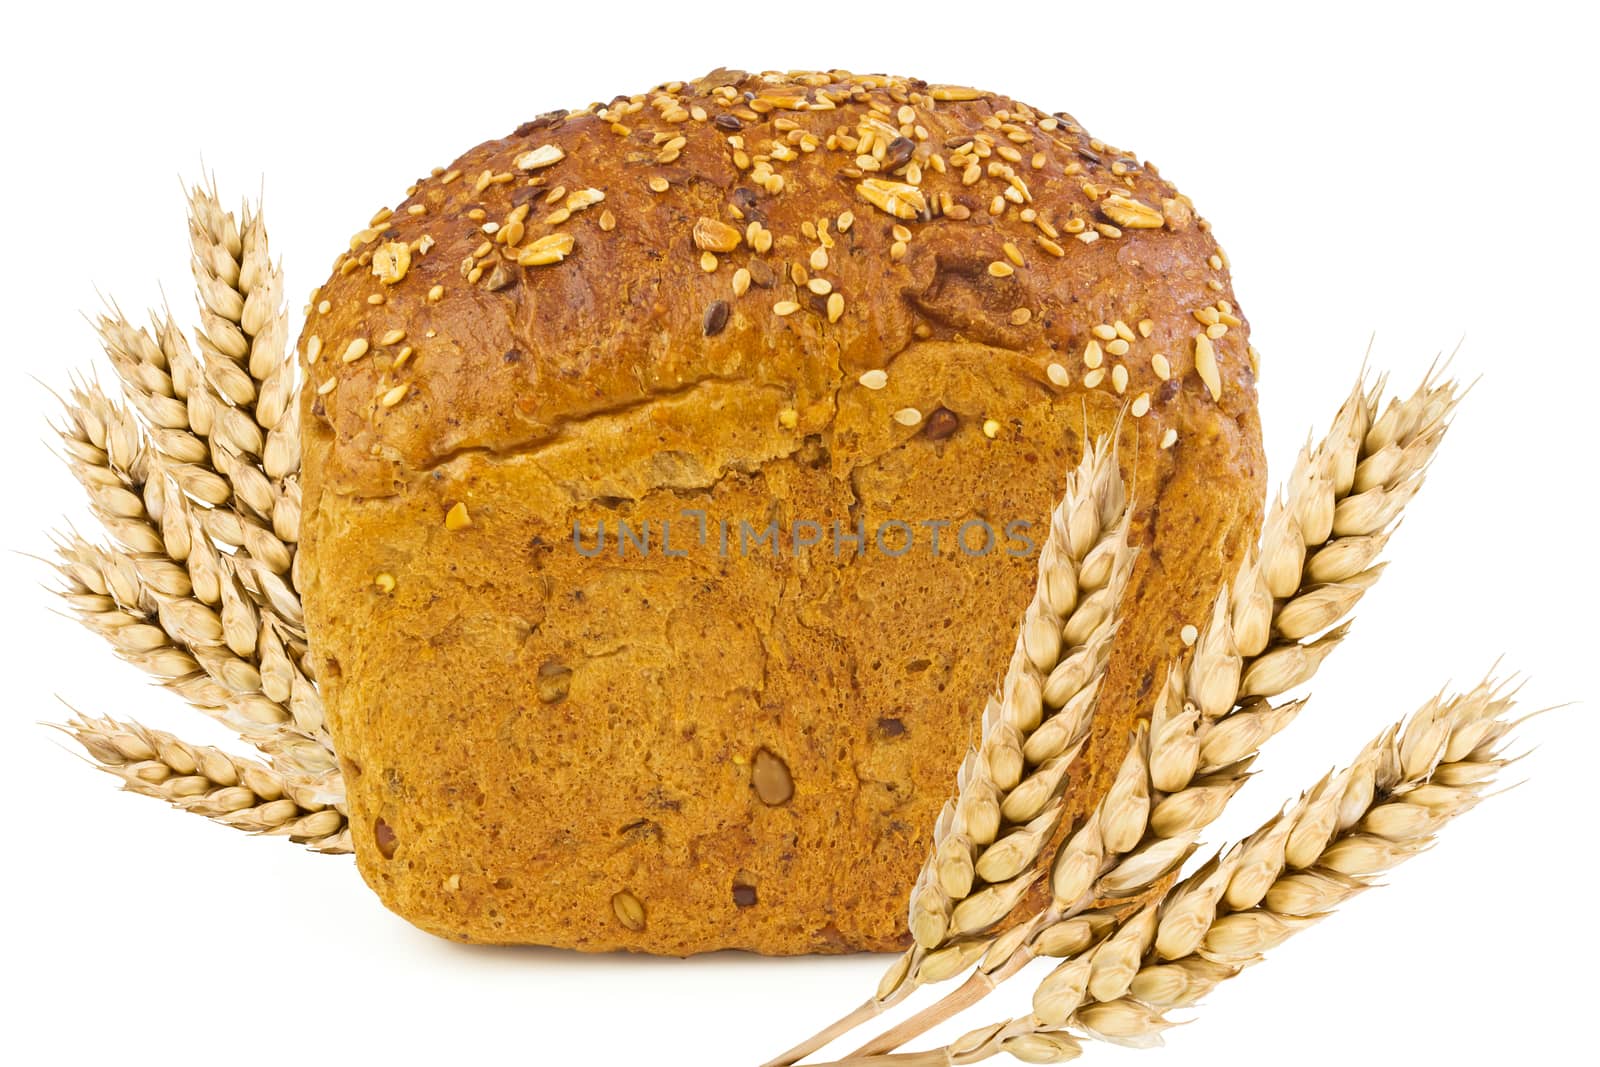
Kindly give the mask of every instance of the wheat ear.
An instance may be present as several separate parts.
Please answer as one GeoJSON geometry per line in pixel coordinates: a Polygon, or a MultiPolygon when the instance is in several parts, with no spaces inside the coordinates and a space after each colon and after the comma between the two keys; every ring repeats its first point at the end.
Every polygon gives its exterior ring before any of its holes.
{"type": "Polygon", "coordinates": [[[247,832],[286,836],[319,852],[342,853],[351,851],[347,821],[341,800],[331,803],[265,764],[231,755],[215,748],[186,743],[169,734],[131,723],[78,717],[61,727],[90,753],[98,766],[121,779],[126,789],[167,801],[176,807],[247,832]]]}
{"type": "Polygon", "coordinates": [[[1249,555],[1231,587],[1219,595],[1186,663],[1170,669],[1147,724],[1141,724],[1107,795],[1058,850],[1051,869],[1052,898],[1045,908],[970,956],[976,966],[967,981],[947,996],[856,1050],[856,1057],[887,1052],[975,1003],[1038,955],[1069,956],[1089,946],[1115,922],[1116,909],[1089,909],[1094,900],[1137,900],[1147,895],[1191,855],[1199,835],[1243,783],[1259,746],[1293,720],[1302,701],[1272,705],[1268,699],[1307,682],[1346,631],[1339,625],[1382,571],[1374,561],[1401,510],[1417,491],[1458,397],[1453,383],[1436,383],[1430,375],[1410,397],[1379,409],[1383,383],[1370,390],[1360,381],[1337,413],[1326,439],[1301,451],[1286,496],[1276,502],[1264,524],[1260,552],[1249,555]]]}
{"type": "Polygon", "coordinates": [[[934,953],[983,930],[1008,913],[1035,876],[1031,870],[1060,818],[1060,794],[1066,770],[1087,739],[1114,632],[1116,611],[1134,553],[1128,548],[1126,496],[1110,444],[1104,438],[1087,452],[1053,514],[1040,557],[1035,594],[1025,611],[1005,677],[984,708],[980,747],[969,751],[957,776],[957,794],[938,819],[928,859],[910,898],[908,925],[920,953],[934,953]]]}
{"type": "Polygon", "coordinates": [[[1011,912],[1038,875],[1038,862],[1059,822],[1065,772],[1087,741],[1116,626],[1118,608],[1134,555],[1128,544],[1128,499],[1110,440],[1101,438],[1086,452],[1053,512],[1040,554],[1035,592],[1022,617],[1014,651],[1002,681],[984,706],[981,743],[968,753],[957,775],[957,792],[940,813],[928,855],[910,896],[908,924],[914,943],[898,960],[875,997],[773,1062],[793,1062],[906,997],[916,986],[964,971],[988,946],[980,933],[1011,912]]]}
{"type": "Polygon", "coordinates": [[[157,677],[196,707],[229,726],[272,757],[280,769],[320,781],[337,772],[315,690],[289,653],[300,637],[284,629],[274,613],[261,611],[259,585],[244,582],[234,555],[221,551],[207,530],[203,502],[219,476],[200,466],[179,469],[150,447],[133,412],[105,396],[96,386],[84,384],[71,391],[61,441],[68,464],[88,492],[91,508],[117,544],[100,548],[74,536],[58,543],[58,568],[66,581],[62,593],[86,627],[106,638],[122,657],[157,677]]]}
{"type": "Polygon", "coordinates": [[[1214,987],[1262,960],[1262,955],[1375,883],[1380,875],[1429,847],[1445,824],[1475,806],[1506,762],[1501,751],[1512,725],[1505,717],[1514,705],[1499,683],[1486,681],[1465,695],[1433,698],[1402,724],[1390,727],[1368,744],[1350,767],[1324,778],[1294,805],[1228,851],[1219,854],[1093,948],[1056,967],[1035,990],[1031,1015],[974,1030],[946,1047],[924,1053],[842,1060],[841,1064],[947,1065],[972,1063],[1003,1052],[1029,1063],[1064,1063],[1080,1055],[1084,1038],[1141,1048],[1161,1045],[1167,1011],[1193,1006],[1214,987]]]}
{"type": "Polygon", "coordinates": [[[294,784],[299,800],[328,807],[343,801],[343,787],[309,665],[303,619],[294,579],[300,511],[298,414],[280,271],[271,263],[262,217],[245,205],[238,217],[222,208],[213,190],[196,187],[189,196],[189,229],[201,324],[194,351],[169,316],[153,316],[150,329],[136,327],[114,309],[95,323],[128,403],[120,405],[93,383],[79,383],[69,393],[60,437],[63,453],[112,543],[98,546],[74,535],[57,538],[57,568],[66,580],[61,593],[79,618],[118,652],[268,754],[272,770],[294,784]]]}

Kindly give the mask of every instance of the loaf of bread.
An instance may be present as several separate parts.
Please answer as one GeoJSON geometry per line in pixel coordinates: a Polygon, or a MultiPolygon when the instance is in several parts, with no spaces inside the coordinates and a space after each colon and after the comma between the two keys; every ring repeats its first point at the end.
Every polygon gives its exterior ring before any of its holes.
{"type": "Polygon", "coordinates": [[[1140,550],[1092,738],[1068,783],[1068,813],[1086,811],[1106,787],[1157,680],[1256,535],[1263,488],[1253,349],[1210,228],[1153,166],[1091,136],[1074,121],[989,92],[892,76],[721,71],[575,111],[545,114],[421,179],[352,240],[312,299],[303,336],[305,517],[300,577],[315,663],[347,784],[358,867],[384,903],[421,928],[459,940],[685,954],[732,947],[779,954],[889,949],[903,944],[907,895],[1032,589],[1047,516],[1089,440],[1116,432],[1140,550]]]}

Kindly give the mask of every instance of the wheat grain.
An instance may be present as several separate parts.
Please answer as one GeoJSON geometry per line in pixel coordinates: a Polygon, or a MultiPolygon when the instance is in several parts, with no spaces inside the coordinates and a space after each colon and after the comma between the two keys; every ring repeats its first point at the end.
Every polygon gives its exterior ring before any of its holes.
{"type": "MultiPolygon", "coordinates": [[[[1514,703],[1492,679],[1459,696],[1433,698],[1402,724],[1388,728],[1365,747],[1351,766],[1327,777],[1241,843],[1217,855],[1091,949],[1059,965],[1035,989],[1032,1015],[976,1029],[945,1048],[919,1054],[925,1064],[972,1063],[1006,1051],[1027,1062],[1063,1062],[1078,1055],[1085,1038],[1140,1048],[1160,1045],[1168,1011],[1193,1006],[1215,986],[1261,961],[1264,954],[1374,884],[1380,875],[1428,847],[1445,824],[1474,807],[1505,763],[1501,749],[1513,724],[1506,718],[1514,703]]],[[[840,1061],[863,1065],[919,1061],[881,1054],[840,1061]]]]}
{"type": "Polygon", "coordinates": [[[1008,956],[987,953],[965,983],[933,1005],[860,1047],[855,1057],[888,1052],[976,1002],[1039,955],[1036,938],[1058,923],[1070,921],[1098,900],[1147,897],[1188,858],[1200,833],[1244,781],[1257,748],[1294,718],[1302,701],[1272,705],[1268,699],[1305,683],[1346,632],[1339,622],[1380,573],[1372,563],[1404,505],[1416,493],[1458,397],[1453,383],[1436,383],[1430,374],[1412,395],[1378,412],[1383,382],[1369,390],[1360,381],[1339,410],[1324,441],[1301,450],[1285,496],[1278,499],[1263,526],[1260,551],[1248,555],[1233,583],[1220,594],[1183,667],[1174,664],[1152,710],[1148,726],[1140,725],[1111,787],[1089,818],[1066,839],[1052,864],[1050,903],[1025,921],[1034,937],[1019,939],[1008,956]],[[1313,615],[1327,632],[1305,629],[1313,615]]]}
{"type": "Polygon", "coordinates": [[[179,808],[247,832],[285,836],[320,852],[343,853],[351,850],[343,799],[327,799],[260,762],[234,756],[212,747],[188,744],[164,732],[116,720],[75,717],[61,728],[87,750],[98,766],[122,780],[125,789],[164,800],[179,808]]]}

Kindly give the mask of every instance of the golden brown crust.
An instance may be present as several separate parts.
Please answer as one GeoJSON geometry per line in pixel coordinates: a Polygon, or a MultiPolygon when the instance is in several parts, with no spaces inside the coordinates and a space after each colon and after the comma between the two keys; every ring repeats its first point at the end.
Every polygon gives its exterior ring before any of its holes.
{"type": "Polygon", "coordinates": [[[1007,98],[900,79],[842,74],[749,76],[721,70],[698,81],[527,124],[419,183],[401,206],[358,236],[314,301],[300,349],[307,372],[305,599],[335,737],[349,767],[354,835],[363,872],[389,904],[423,927],[454,937],[680,953],[732,946],[779,953],[890,947],[901,932],[905,892],[1032,583],[1034,560],[945,550],[834,559],[826,551],[723,558],[713,537],[681,557],[578,554],[571,529],[682,522],[686,507],[738,523],[934,521],[1042,522],[1088,435],[1120,428],[1143,552],[1094,739],[1070,789],[1080,809],[1104,787],[1149,684],[1255,533],[1263,475],[1251,354],[1218,248],[1186,200],[1144,163],[1007,98]]]}

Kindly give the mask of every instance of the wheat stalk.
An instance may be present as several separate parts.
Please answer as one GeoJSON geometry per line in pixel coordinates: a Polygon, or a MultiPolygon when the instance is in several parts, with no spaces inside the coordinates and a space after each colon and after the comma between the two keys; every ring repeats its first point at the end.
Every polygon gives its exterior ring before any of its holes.
{"type": "MultiPolygon", "coordinates": [[[[1382,571],[1374,561],[1401,510],[1416,492],[1458,399],[1454,383],[1436,383],[1430,374],[1411,396],[1379,410],[1383,381],[1368,391],[1360,381],[1337,413],[1329,434],[1318,446],[1301,449],[1285,498],[1278,499],[1264,523],[1260,551],[1249,555],[1230,588],[1220,593],[1187,661],[1170,669],[1147,724],[1140,724],[1116,777],[1098,806],[1061,846],[1052,862],[1050,904],[983,947],[969,946],[960,972],[976,965],[967,981],[944,998],[857,1049],[857,1058],[887,1052],[977,1002],[1039,955],[1072,956],[1116,921],[1116,908],[1088,913],[1094,901],[1145,898],[1190,856],[1200,833],[1242,785],[1259,746],[1291,722],[1303,701],[1271,705],[1270,698],[1305,683],[1344,635],[1343,620],[1382,571]]],[[[819,1034],[830,1040],[903,998],[918,978],[897,961],[878,988],[878,1011],[856,1009],[844,1030],[836,1024],[819,1034]]],[[[814,1039],[795,1047],[808,1053],[822,1044],[814,1039]]],[[[786,1053],[770,1063],[791,1063],[800,1057],[786,1053]]]]}
{"type": "Polygon", "coordinates": [[[1081,1054],[1083,1037],[1142,1049],[1161,1044],[1168,1011],[1193,1006],[1214,987],[1262,960],[1262,955],[1375,883],[1380,875],[1427,848],[1447,822],[1474,807],[1505,763],[1501,748],[1513,724],[1505,718],[1514,703],[1492,679],[1457,697],[1435,696],[1403,723],[1389,728],[1367,745],[1350,767],[1324,778],[1295,804],[1234,847],[1219,854],[1089,950],[1057,966],[1034,991],[1031,1015],[973,1030],[944,1048],[909,1055],[853,1057],[839,1064],[946,1065],[972,1063],[1003,1052],[1029,1063],[1063,1063],[1081,1054]]]}
{"type": "Polygon", "coordinates": [[[64,400],[66,419],[59,431],[64,456],[112,543],[101,547],[75,535],[58,536],[56,565],[65,580],[61,593],[80,620],[126,658],[269,755],[272,771],[295,786],[297,801],[326,808],[343,802],[343,788],[308,659],[303,616],[293,577],[300,519],[299,436],[294,359],[288,344],[281,275],[271,262],[262,218],[246,204],[238,216],[222,209],[214,190],[196,187],[189,196],[189,229],[201,324],[196,336],[197,356],[169,315],[152,315],[150,329],[136,327],[114,308],[95,323],[128,404],[117,403],[93,382],[77,383],[64,400]]]}
{"type": "Polygon", "coordinates": [[[1064,775],[1087,741],[1116,626],[1117,610],[1135,556],[1127,541],[1129,516],[1126,492],[1111,443],[1103,437],[1087,450],[1053,513],[1040,554],[1035,592],[1025,610],[1007,672],[984,708],[981,743],[967,754],[958,772],[956,794],[939,813],[929,853],[910,896],[908,924],[914,943],[897,961],[879,994],[842,1019],[778,1058],[792,1062],[897,1002],[921,984],[965,971],[989,944],[978,935],[1011,912],[1038,875],[1038,861],[1060,821],[1064,775]]]}
{"type": "Polygon", "coordinates": [[[177,807],[248,832],[286,836],[319,852],[344,853],[351,850],[342,798],[331,802],[263,763],[229,754],[215,748],[186,743],[167,733],[111,719],[75,718],[61,728],[86,749],[100,768],[118,777],[128,790],[165,800],[177,807]]]}

